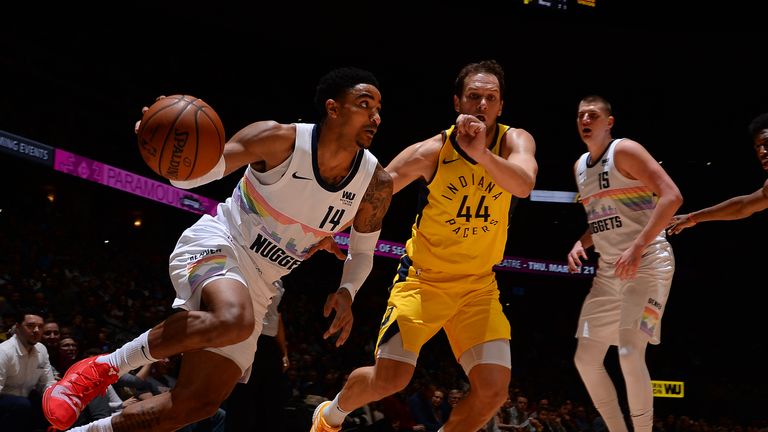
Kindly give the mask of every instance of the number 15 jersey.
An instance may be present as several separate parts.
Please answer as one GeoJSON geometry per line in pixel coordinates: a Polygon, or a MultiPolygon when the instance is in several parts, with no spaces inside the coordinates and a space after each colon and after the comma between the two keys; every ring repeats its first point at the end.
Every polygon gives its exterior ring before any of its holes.
{"type": "MultiPolygon", "coordinates": [[[[611,263],[615,262],[623,252],[627,250],[647,224],[655,210],[657,199],[651,190],[640,181],[628,178],[621,174],[615,164],[614,151],[622,139],[614,139],[597,161],[591,161],[589,152],[584,153],[577,162],[576,179],[581,201],[585,209],[588,223],[595,249],[603,259],[611,263]]],[[[664,229],[648,246],[666,241],[664,229]]]]}

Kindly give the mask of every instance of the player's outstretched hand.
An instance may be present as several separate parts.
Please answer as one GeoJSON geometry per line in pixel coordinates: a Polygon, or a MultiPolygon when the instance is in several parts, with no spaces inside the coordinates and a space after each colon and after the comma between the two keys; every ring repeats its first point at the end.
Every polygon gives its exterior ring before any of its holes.
{"type": "Polygon", "coordinates": [[[684,215],[675,215],[670,222],[667,227],[667,232],[670,234],[676,234],[680,233],[683,229],[691,227],[697,224],[690,216],[690,214],[686,214],[684,215]]]}
{"type": "Polygon", "coordinates": [[[326,318],[330,316],[331,312],[335,310],[334,318],[328,330],[324,333],[323,338],[326,339],[338,333],[338,335],[335,346],[338,347],[345,343],[349,336],[353,325],[353,315],[351,307],[352,303],[352,299],[351,295],[347,289],[342,288],[329,295],[325,304],[323,313],[326,318]]]}

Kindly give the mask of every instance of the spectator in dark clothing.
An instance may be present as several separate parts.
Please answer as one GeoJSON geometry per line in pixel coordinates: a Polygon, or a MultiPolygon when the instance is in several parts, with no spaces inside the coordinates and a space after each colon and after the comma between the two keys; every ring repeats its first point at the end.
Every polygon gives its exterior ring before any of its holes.
{"type": "Polygon", "coordinates": [[[61,370],[58,361],[59,346],[61,337],[59,323],[52,321],[48,321],[43,325],[41,342],[46,348],[49,356],[49,360],[54,371],[54,377],[58,379],[61,370]]]}
{"type": "Polygon", "coordinates": [[[408,400],[409,406],[414,419],[419,424],[424,424],[426,432],[437,432],[448,417],[450,410],[450,406],[445,399],[444,394],[441,390],[436,389],[433,385],[426,385],[420,391],[413,395],[408,400]]]}
{"type": "Polygon", "coordinates": [[[380,410],[386,419],[388,419],[393,431],[398,432],[420,432],[426,430],[425,426],[416,422],[409,407],[406,390],[405,389],[394,394],[381,399],[378,404],[380,410]]]}

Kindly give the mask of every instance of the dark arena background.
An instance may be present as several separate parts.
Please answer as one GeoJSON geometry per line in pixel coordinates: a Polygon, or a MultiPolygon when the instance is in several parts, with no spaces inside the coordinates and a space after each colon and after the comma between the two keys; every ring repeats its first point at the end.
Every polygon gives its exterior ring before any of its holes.
{"type": "MultiPolygon", "coordinates": [[[[279,122],[316,121],[312,100],[317,79],[334,66],[352,65],[370,69],[379,79],[383,96],[382,124],[371,149],[384,166],[408,144],[425,139],[453,123],[452,83],[461,66],[472,61],[495,59],[505,68],[507,88],[501,122],[529,130],[536,140],[539,169],[535,196],[518,201],[511,222],[506,254],[513,264],[498,270],[501,299],[513,328],[511,394],[525,393],[533,405],[545,398],[558,405],[569,400],[594,416],[594,409],[573,365],[576,319],[592,278],[561,272],[568,250],[585,228],[584,208],[573,202],[548,202],[549,191],[575,192],[572,164],[586,148],[576,132],[575,113],[580,96],[597,92],[612,102],[616,121],[613,136],[633,138],[648,148],[680,187],[685,200],[681,212],[692,211],[757,189],[766,181],[746,129],[753,116],[768,111],[768,88],[764,60],[768,35],[763,26],[752,25],[762,12],[718,3],[702,11],[661,2],[511,0],[502,4],[465,4],[378,2],[248,5],[136,4],[84,10],[59,4],[34,11],[32,6],[10,8],[0,19],[0,309],[6,334],[15,307],[37,306],[82,334],[81,352],[89,348],[111,351],[168,316],[173,293],[166,261],[181,231],[198,219],[203,205],[225,200],[240,176],[233,175],[191,191],[197,196],[174,196],[171,189],[141,182],[167,183],[142,162],[133,129],[142,109],[160,95],[187,93],[202,98],[220,114],[228,137],[252,121],[272,119],[279,122]],[[55,163],[56,150],[81,158],[69,165],[55,163]],[[106,167],[113,177],[106,180],[91,171],[106,167]]],[[[768,427],[768,351],[764,301],[768,213],[737,221],[705,223],[670,238],[676,257],[676,272],[663,323],[662,344],[648,347],[647,360],[652,379],[663,382],[654,401],[659,431],[757,430],[768,427]]],[[[282,307],[291,358],[285,380],[288,391],[285,430],[305,431],[317,397],[333,397],[352,368],[373,363],[373,346],[397,262],[392,256],[409,236],[416,206],[416,189],[412,185],[394,197],[380,238],[394,245],[375,258],[375,268],[355,301],[355,326],[349,341],[339,349],[321,338],[330,321],[322,317],[322,304],[341,276],[341,263],[325,253],[314,256],[288,277],[282,307]]],[[[422,350],[414,385],[430,383],[447,389],[463,385],[463,371],[456,365],[441,333],[422,350]]],[[[610,351],[606,362],[626,406],[616,354],[610,351]]],[[[374,430],[358,423],[344,430],[374,430]]]]}

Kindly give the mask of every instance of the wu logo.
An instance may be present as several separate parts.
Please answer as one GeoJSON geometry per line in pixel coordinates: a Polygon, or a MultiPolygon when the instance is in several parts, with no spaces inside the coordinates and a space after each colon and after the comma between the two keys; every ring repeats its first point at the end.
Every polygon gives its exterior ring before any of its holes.
{"type": "Polygon", "coordinates": [[[348,191],[343,191],[342,194],[342,198],[346,200],[350,200],[350,201],[355,199],[356,194],[348,191]]]}
{"type": "Polygon", "coordinates": [[[661,397],[684,398],[684,382],[678,381],[662,381],[652,380],[651,383],[654,397],[661,397]]]}

